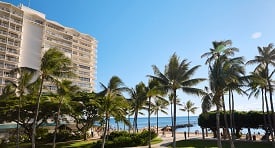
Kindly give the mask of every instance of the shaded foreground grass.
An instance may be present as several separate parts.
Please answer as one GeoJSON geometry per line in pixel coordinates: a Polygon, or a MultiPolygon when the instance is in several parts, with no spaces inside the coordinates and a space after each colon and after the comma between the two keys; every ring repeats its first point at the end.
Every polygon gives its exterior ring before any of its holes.
{"type": "MultiPolygon", "coordinates": [[[[98,140],[89,140],[87,141],[73,141],[67,142],[57,143],[56,147],[59,148],[83,148],[87,147],[88,148],[94,145],[93,143],[97,141],[98,140]]],[[[154,138],[151,142],[152,146],[154,144],[157,144],[163,141],[161,138],[157,137],[158,138],[154,138]]],[[[31,147],[31,143],[23,143],[25,144],[20,144],[20,148],[29,148],[31,147]]],[[[0,148],[16,148],[16,145],[12,144],[14,145],[9,145],[1,146],[0,144],[0,148]]],[[[44,145],[39,145],[38,144],[39,148],[47,148],[53,146],[50,144],[46,144],[44,145]]]]}
{"type": "Polygon", "coordinates": [[[163,141],[160,137],[157,137],[151,140],[151,145],[156,144],[157,144],[163,141]]]}
{"type": "MultiPolygon", "coordinates": [[[[177,141],[177,147],[192,148],[216,148],[217,146],[217,141],[215,140],[197,140],[191,139],[193,140],[187,140],[177,141]]],[[[261,142],[241,141],[235,141],[234,144],[235,144],[235,148],[272,148],[272,143],[270,142],[261,142]]],[[[223,148],[230,148],[230,145],[228,141],[222,141],[222,144],[223,148]]],[[[168,146],[171,147],[171,146],[172,145],[168,146]]]]}
{"type": "MultiPolygon", "coordinates": [[[[71,148],[86,147],[86,146],[89,147],[93,144],[91,143],[98,141],[96,140],[89,140],[85,141],[75,141],[61,142],[56,144],[56,147],[59,148],[71,148]]],[[[14,144],[10,144],[6,145],[0,145],[0,148],[16,148],[16,145],[14,144]]],[[[24,144],[20,144],[20,148],[31,148],[31,143],[22,143],[24,144]]],[[[38,147],[41,148],[47,148],[52,147],[52,144],[38,144],[38,147]]]]}

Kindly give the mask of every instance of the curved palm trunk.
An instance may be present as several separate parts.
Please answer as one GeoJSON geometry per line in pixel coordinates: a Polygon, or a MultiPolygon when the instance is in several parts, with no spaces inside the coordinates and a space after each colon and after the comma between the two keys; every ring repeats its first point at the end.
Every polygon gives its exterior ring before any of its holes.
{"type": "Polygon", "coordinates": [[[216,126],[217,140],[217,144],[218,148],[222,148],[221,140],[220,129],[220,110],[219,105],[217,105],[216,110],[216,126]]]}
{"type": "Polygon", "coordinates": [[[173,93],[174,95],[173,102],[174,100],[173,104],[174,108],[172,109],[174,110],[173,123],[174,124],[172,128],[173,138],[173,148],[176,148],[176,98],[177,94],[176,96],[176,91],[175,89],[173,93]]]}
{"type": "Polygon", "coordinates": [[[148,142],[148,147],[151,148],[151,131],[150,118],[151,112],[150,114],[151,106],[151,97],[149,97],[149,103],[148,107],[149,105],[148,110],[148,129],[149,133],[148,142]]]}
{"type": "Polygon", "coordinates": [[[41,80],[40,88],[39,89],[39,93],[36,104],[35,116],[33,120],[35,121],[33,121],[32,130],[32,140],[31,138],[32,142],[32,148],[35,148],[35,144],[36,130],[36,126],[39,113],[40,102],[42,94],[43,84],[44,81],[44,77],[42,77],[41,80]]]}
{"type": "Polygon", "coordinates": [[[55,123],[56,122],[54,134],[53,143],[53,148],[57,147],[56,146],[56,141],[57,131],[59,124],[59,118],[61,110],[61,106],[63,101],[63,99],[61,99],[58,106],[58,110],[56,119],[55,123]]]}

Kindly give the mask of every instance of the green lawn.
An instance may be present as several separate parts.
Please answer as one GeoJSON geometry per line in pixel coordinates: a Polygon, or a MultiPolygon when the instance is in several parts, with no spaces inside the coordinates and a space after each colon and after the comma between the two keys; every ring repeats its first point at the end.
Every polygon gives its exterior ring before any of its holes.
{"type": "Polygon", "coordinates": [[[157,137],[151,140],[151,145],[156,144],[157,144],[163,141],[160,137],[157,137]]]}
{"type": "MultiPolygon", "coordinates": [[[[73,148],[84,147],[90,145],[92,145],[90,144],[97,141],[95,140],[89,140],[87,141],[73,141],[67,142],[57,143],[56,147],[59,148],[73,148]]],[[[0,145],[0,148],[16,148],[16,145],[14,144],[11,144],[7,145],[0,145]]],[[[31,143],[22,143],[24,144],[20,144],[20,148],[31,148],[31,143]]],[[[50,144],[42,144],[44,145],[40,144],[40,146],[38,143],[38,147],[41,148],[48,148],[53,146],[50,144]]]]}
{"type": "MultiPolygon", "coordinates": [[[[90,141],[91,140],[87,141],[76,141],[60,143],[57,143],[57,148],[78,148],[83,147],[81,148],[90,147],[94,141],[95,143],[96,141],[97,140],[90,141]]],[[[155,144],[159,143],[163,141],[161,138],[154,138],[151,142],[152,145],[155,144]]],[[[30,148],[31,146],[31,144],[30,143],[26,143],[24,144],[20,144],[20,148],[30,148]]],[[[0,145],[0,148],[16,148],[16,145],[12,144],[14,145],[6,145],[4,146],[0,145]]],[[[39,145],[39,148],[47,148],[52,146],[48,144],[49,145],[39,145]]]]}
{"type": "MultiPolygon", "coordinates": [[[[182,141],[178,141],[177,143],[177,147],[192,148],[216,148],[217,146],[217,142],[214,140],[184,140],[182,141]]],[[[237,141],[233,144],[235,144],[235,148],[272,148],[272,143],[262,142],[251,142],[241,141],[237,141]]],[[[224,141],[222,142],[223,148],[230,148],[230,145],[228,141],[224,141]]],[[[171,147],[171,146],[172,145],[168,146],[171,147]]]]}

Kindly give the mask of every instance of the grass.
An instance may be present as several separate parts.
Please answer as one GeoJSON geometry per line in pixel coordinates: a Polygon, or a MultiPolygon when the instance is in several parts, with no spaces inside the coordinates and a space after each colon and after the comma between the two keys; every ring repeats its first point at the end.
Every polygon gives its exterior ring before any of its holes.
{"type": "MultiPolygon", "coordinates": [[[[181,141],[177,141],[176,145],[178,146],[176,147],[189,148],[217,148],[217,141],[215,140],[183,140],[181,141]]],[[[272,143],[270,142],[258,142],[236,141],[235,143],[234,141],[235,147],[236,148],[272,148],[272,143]]],[[[228,141],[223,141],[222,144],[223,148],[230,148],[230,145],[228,141]]],[[[168,146],[171,147],[172,145],[168,146]]]]}
{"type": "MultiPolygon", "coordinates": [[[[85,141],[73,141],[65,142],[57,143],[56,146],[58,148],[71,148],[86,147],[90,145],[94,142],[96,142],[96,140],[89,140],[85,141]]],[[[16,145],[14,144],[10,144],[6,145],[0,145],[0,148],[16,148],[16,145]]],[[[22,143],[21,145],[20,143],[20,148],[31,148],[31,143],[22,143]]],[[[38,147],[41,148],[47,148],[52,147],[52,144],[41,144],[39,145],[38,143],[38,147]]]]}
{"type": "Polygon", "coordinates": [[[160,137],[157,137],[153,139],[152,138],[151,142],[152,146],[154,144],[157,144],[163,141],[160,137]]]}
{"type": "Polygon", "coordinates": [[[65,145],[58,145],[58,147],[63,147],[61,146],[68,148],[75,148],[82,147],[86,147],[90,145],[94,142],[97,142],[94,140],[90,141],[80,141],[68,144],[68,143],[65,145]]]}
{"type": "MultiPolygon", "coordinates": [[[[89,140],[87,141],[73,141],[67,142],[57,143],[56,147],[59,148],[80,148],[91,147],[93,142],[96,142],[96,140],[89,140]]],[[[151,142],[152,146],[154,144],[157,144],[163,141],[161,138],[157,137],[158,138],[154,138],[151,142]]],[[[31,147],[31,143],[22,143],[24,144],[20,144],[20,148],[29,148],[31,147]]],[[[0,145],[1,148],[16,148],[16,145],[15,144],[9,145],[11,144],[3,146],[0,145]]],[[[39,148],[47,148],[53,146],[50,144],[45,145],[47,144],[43,145],[39,145],[39,148]]]]}

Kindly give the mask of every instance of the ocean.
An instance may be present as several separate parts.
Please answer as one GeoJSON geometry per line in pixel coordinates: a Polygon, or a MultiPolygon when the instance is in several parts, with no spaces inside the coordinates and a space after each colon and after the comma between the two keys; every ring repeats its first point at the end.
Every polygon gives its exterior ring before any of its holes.
{"type": "MultiPolygon", "coordinates": [[[[199,125],[198,124],[198,116],[190,116],[190,124],[194,125],[191,127],[190,128],[190,132],[195,132],[197,129],[200,133],[201,131],[201,129],[199,125]]],[[[171,117],[159,117],[158,125],[160,129],[161,128],[168,126],[166,125],[170,126],[172,125],[171,121],[171,117]]],[[[139,117],[138,120],[138,129],[140,130],[148,127],[148,118],[146,117],[139,117]]],[[[180,125],[187,124],[188,122],[188,117],[186,116],[178,116],[176,119],[176,125],[180,125]]],[[[265,132],[264,130],[260,129],[251,129],[251,133],[254,134],[259,133],[263,135],[265,132]]],[[[156,127],[157,123],[157,118],[155,117],[151,117],[151,127],[156,127]]],[[[117,128],[117,124],[115,122],[113,118],[111,118],[110,121],[110,126],[111,128],[115,129],[117,128]]],[[[187,132],[188,130],[188,128],[186,127],[184,128],[178,128],[177,127],[176,132],[187,132]]],[[[119,128],[122,130],[128,130],[128,126],[125,126],[125,128],[123,123],[119,123],[119,128]]],[[[248,129],[244,128],[240,131],[244,134],[248,133],[248,129]]],[[[131,124],[133,123],[133,118],[130,118],[131,124]]],[[[209,131],[210,133],[212,132],[210,131],[209,131]]]]}
{"type": "MultiPolygon", "coordinates": [[[[198,124],[198,116],[191,116],[189,117],[190,121],[190,125],[191,124],[194,126],[190,127],[190,132],[194,132],[197,130],[201,131],[201,129],[199,125],[198,124]]],[[[161,128],[168,126],[166,125],[170,126],[172,125],[171,121],[171,117],[159,117],[158,120],[158,127],[161,128]]],[[[138,120],[138,130],[143,129],[148,127],[148,118],[146,117],[139,117],[138,120]]],[[[176,118],[176,124],[179,125],[187,124],[188,122],[188,117],[186,116],[180,116],[176,118]]],[[[156,127],[157,125],[157,117],[151,117],[151,127],[156,127]]],[[[111,118],[110,121],[110,127],[114,129],[118,128],[117,127],[117,125],[115,122],[113,118],[111,118]]],[[[187,133],[187,128],[178,128],[177,127],[176,132],[182,132],[186,131],[187,133]]],[[[124,130],[124,124],[120,122],[119,123],[119,128],[123,130],[124,130]]],[[[130,118],[131,124],[133,123],[133,118],[130,118]]],[[[125,126],[125,130],[128,130],[128,126],[125,126]]]]}
{"type": "MultiPolygon", "coordinates": [[[[196,130],[200,130],[198,131],[201,132],[201,129],[199,125],[198,124],[198,116],[190,116],[190,124],[194,125],[191,127],[190,128],[190,132],[195,132],[196,130]]],[[[161,128],[168,126],[166,125],[170,126],[172,125],[171,121],[171,117],[159,117],[158,125],[160,129],[161,128]]],[[[138,120],[138,129],[141,130],[148,127],[148,121],[147,117],[139,117],[138,120]]],[[[186,116],[178,116],[176,120],[176,124],[179,125],[187,124],[188,122],[188,117],[186,116]]],[[[4,131],[9,128],[16,128],[16,124],[0,124],[0,132],[3,131],[4,131]]],[[[116,124],[114,119],[112,117],[110,120],[110,127],[113,129],[117,129],[117,124],[116,124]]],[[[157,125],[157,118],[155,117],[151,117],[151,127],[156,127],[157,125]]],[[[265,134],[265,131],[261,129],[251,129],[252,134],[255,133],[265,134]]],[[[119,128],[122,130],[128,130],[128,126],[125,126],[123,123],[119,122],[119,128]]],[[[187,127],[185,128],[178,128],[177,127],[176,132],[186,132],[188,131],[187,127]]],[[[246,128],[242,128],[244,129],[240,131],[244,134],[248,133],[246,128]]],[[[131,125],[133,122],[133,118],[130,118],[131,125]]]]}

